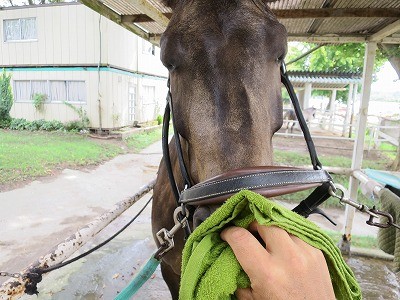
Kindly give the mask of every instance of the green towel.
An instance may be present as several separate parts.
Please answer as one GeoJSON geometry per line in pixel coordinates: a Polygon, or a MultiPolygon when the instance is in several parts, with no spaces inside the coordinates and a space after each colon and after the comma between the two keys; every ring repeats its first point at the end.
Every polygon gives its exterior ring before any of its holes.
{"type": "Polygon", "coordinates": [[[338,248],[334,244],[331,239],[327,236],[312,222],[289,210],[270,201],[258,194],[245,190],[231,197],[193,232],[187,241],[183,252],[180,291],[180,299],[185,300],[196,299],[235,299],[234,293],[239,288],[245,288],[250,286],[249,279],[242,269],[228,244],[221,239],[219,235],[223,228],[232,225],[246,228],[255,220],[260,224],[270,226],[275,225],[298,237],[309,244],[323,251],[327,262],[335,293],[337,299],[361,299],[361,291],[352,271],[345,263],[338,248]]]}
{"type": "MultiPolygon", "coordinates": [[[[380,228],[378,232],[378,244],[381,250],[389,254],[394,255],[394,263],[396,272],[400,271],[400,231],[394,227],[388,228],[380,228]]],[[[394,223],[398,223],[400,220],[400,200],[398,196],[387,188],[386,188],[381,191],[380,199],[382,206],[381,210],[390,213],[393,217],[394,223]]],[[[380,221],[384,223],[388,221],[386,217],[382,217],[380,221]]]]}

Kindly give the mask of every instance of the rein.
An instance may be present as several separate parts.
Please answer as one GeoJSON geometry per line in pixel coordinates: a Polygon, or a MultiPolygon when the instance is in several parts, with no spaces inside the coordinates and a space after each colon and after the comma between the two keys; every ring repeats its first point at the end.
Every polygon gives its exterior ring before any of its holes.
{"type": "MultiPolygon", "coordinates": [[[[167,84],[168,88],[167,101],[163,122],[162,141],[163,155],[166,166],[171,187],[178,207],[185,212],[185,205],[200,205],[221,203],[232,194],[243,189],[255,190],[266,196],[276,196],[312,188],[316,188],[310,195],[292,210],[307,218],[312,213],[321,214],[333,223],[318,206],[330,197],[330,189],[334,189],[332,179],[328,173],[322,169],[322,165],[318,158],[316,150],[310,133],[300,107],[299,102],[288,76],[284,62],[281,63],[281,81],[286,88],[288,92],[306,142],[312,165],[314,170],[305,170],[293,168],[273,166],[240,169],[231,171],[208,180],[204,182],[193,185],[184,160],[183,152],[173,113],[173,104],[169,78],[167,84]],[[171,115],[175,139],[175,144],[179,165],[185,188],[183,190],[179,190],[174,174],[169,151],[168,136],[171,115]]],[[[190,228],[187,220],[185,220],[186,237],[190,234],[190,228]]],[[[180,219],[185,218],[181,215],[180,219]]]]}

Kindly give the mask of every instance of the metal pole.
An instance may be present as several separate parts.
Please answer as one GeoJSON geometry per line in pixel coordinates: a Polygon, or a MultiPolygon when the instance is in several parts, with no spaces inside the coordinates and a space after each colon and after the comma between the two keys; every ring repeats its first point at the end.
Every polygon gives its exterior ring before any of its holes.
{"type": "MultiPolygon", "coordinates": [[[[368,112],[368,107],[370,98],[372,79],[374,68],[375,57],[377,48],[377,42],[368,42],[366,45],[364,65],[363,75],[362,92],[361,102],[358,116],[357,133],[353,152],[352,165],[351,167],[353,171],[361,169],[362,163],[366,128],[368,112]]],[[[346,250],[346,248],[350,247],[351,239],[351,233],[355,212],[355,208],[346,205],[346,224],[341,247],[341,250],[346,250]],[[348,247],[342,245],[349,243],[348,247]]],[[[357,201],[357,194],[359,185],[358,180],[351,176],[349,184],[349,196],[353,201],[357,201]]]]}
{"type": "MultiPolygon", "coordinates": [[[[136,194],[128,199],[119,202],[109,211],[103,214],[77,231],[76,233],[72,235],[56,246],[48,253],[32,264],[20,273],[23,275],[27,274],[30,268],[38,268],[45,269],[62,262],[68,258],[84,244],[98,233],[129,208],[146,194],[153,189],[156,180],[155,179],[141,188],[136,194]]],[[[3,283],[3,284],[0,288],[0,300],[6,300],[16,299],[24,295],[25,287],[29,280],[21,278],[13,278],[3,283]]]]}

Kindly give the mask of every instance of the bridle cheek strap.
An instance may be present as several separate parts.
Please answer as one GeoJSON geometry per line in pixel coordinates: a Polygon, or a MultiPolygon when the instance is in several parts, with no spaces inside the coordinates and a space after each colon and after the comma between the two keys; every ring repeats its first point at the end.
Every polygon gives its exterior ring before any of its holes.
{"type": "Polygon", "coordinates": [[[238,177],[229,177],[229,180],[210,179],[205,183],[201,183],[192,187],[192,182],[184,160],[183,150],[180,141],[180,136],[177,129],[173,111],[173,105],[172,96],[170,88],[170,79],[168,79],[168,86],[167,103],[164,116],[162,141],[164,158],[172,190],[178,206],[183,205],[202,205],[206,203],[213,203],[213,198],[226,199],[231,193],[244,189],[251,189],[256,190],[260,188],[267,191],[265,195],[273,196],[280,195],[290,192],[307,189],[317,186],[314,192],[297,206],[294,211],[306,217],[312,213],[321,213],[317,206],[329,198],[329,188],[332,184],[332,180],[329,174],[324,170],[318,158],[312,138],[305,120],[302,113],[298,100],[288,76],[284,62],[282,62],[281,69],[281,80],[289,94],[309,151],[310,157],[314,170],[302,170],[294,168],[288,168],[276,167],[276,171],[266,171],[266,169],[274,167],[257,167],[263,169],[256,174],[252,173],[243,175],[243,172],[248,172],[248,169],[237,170],[242,174],[238,177]],[[169,152],[168,137],[169,125],[171,114],[174,131],[177,156],[185,188],[180,191],[175,179],[169,152]],[[272,187],[275,192],[270,192],[272,187]],[[302,184],[304,188],[298,187],[302,184]]]}
{"type": "Polygon", "coordinates": [[[286,88],[290,97],[293,107],[304,137],[309,153],[313,167],[316,170],[322,168],[322,165],[318,158],[314,144],[306,122],[302,113],[298,99],[291,83],[288,76],[285,63],[282,61],[281,68],[281,81],[286,88]]]}

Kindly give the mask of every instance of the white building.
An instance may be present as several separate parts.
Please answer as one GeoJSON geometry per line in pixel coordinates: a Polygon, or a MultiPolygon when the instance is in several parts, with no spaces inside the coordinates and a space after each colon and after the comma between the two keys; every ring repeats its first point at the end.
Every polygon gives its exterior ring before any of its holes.
{"type": "Polygon", "coordinates": [[[163,67],[159,59],[159,49],[151,44],[85,6],[79,3],[61,3],[63,4],[0,8],[0,19],[2,38],[0,45],[0,67],[12,74],[12,85],[14,96],[14,104],[10,114],[15,118],[58,120],[64,122],[77,119],[79,115],[64,103],[66,101],[87,112],[92,128],[109,129],[132,125],[134,121],[143,122],[155,119],[162,111],[165,103],[167,70],[163,67]],[[36,110],[32,100],[35,94],[47,95],[43,111],[36,110]]]}

